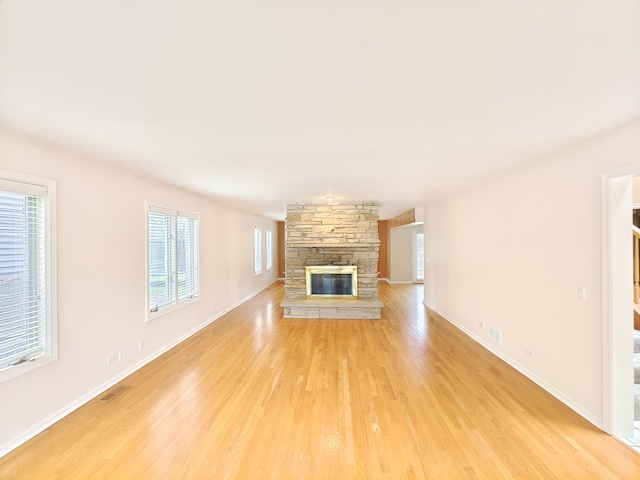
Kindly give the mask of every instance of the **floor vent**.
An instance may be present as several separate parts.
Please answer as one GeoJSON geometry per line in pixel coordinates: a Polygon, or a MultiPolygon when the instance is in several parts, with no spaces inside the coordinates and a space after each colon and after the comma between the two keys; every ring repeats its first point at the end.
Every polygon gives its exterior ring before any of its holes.
{"type": "Polygon", "coordinates": [[[132,387],[128,386],[118,386],[112,390],[101,397],[98,401],[102,403],[108,403],[110,402],[130,388],[132,387]]]}

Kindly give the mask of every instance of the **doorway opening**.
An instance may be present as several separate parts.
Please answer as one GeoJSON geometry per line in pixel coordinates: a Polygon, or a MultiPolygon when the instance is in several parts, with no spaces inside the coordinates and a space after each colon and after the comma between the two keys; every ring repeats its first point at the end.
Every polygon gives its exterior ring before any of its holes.
{"type": "Polygon", "coordinates": [[[603,419],[604,430],[633,446],[628,440],[634,438],[634,392],[635,388],[634,373],[633,284],[632,216],[633,212],[633,177],[640,177],[640,164],[630,167],[602,173],[602,222],[603,268],[603,419]]]}

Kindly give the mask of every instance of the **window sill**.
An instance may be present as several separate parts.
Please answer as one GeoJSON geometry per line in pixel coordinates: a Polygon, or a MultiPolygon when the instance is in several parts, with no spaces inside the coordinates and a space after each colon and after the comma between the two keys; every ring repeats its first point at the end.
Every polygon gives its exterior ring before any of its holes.
{"type": "Polygon", "coordinates": [[[200,296],[193,298],[182,300],[178,303],[165,307],[154,312],[147,311],[146,320],[144,321],[148,322],[156,319],[157,318],[180,309],[187,306],[200,300],[200,296]]]}
{"type": "Polygon", "coordinates": [[[49,364],[57,360],[57,354],[44,354],[31,361],[27,361],[13,366],[9,366],[1,370],[0,371],[0,383],[2,383],[49,364]]]}

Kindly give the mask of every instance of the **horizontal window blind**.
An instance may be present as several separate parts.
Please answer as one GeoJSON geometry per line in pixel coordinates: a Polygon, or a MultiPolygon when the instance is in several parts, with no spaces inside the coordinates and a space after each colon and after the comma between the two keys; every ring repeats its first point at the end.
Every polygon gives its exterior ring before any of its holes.
{"type": "Polygon", "coordinates": [[[26,359],[33,359],[46,351],[47,306],[46,217],[46,188],[26,184],[24,190],[30,193],[20,193],[20,183],[13,182],[12,188],[8,188],[10,182],[2,181],[0,193],[0,370],[26,359]]]}
{"type": "Polygon", "coordinates": [[[156,311],[168,305],[175,303],[175,288],[174,283],[175,269],[175,216],[156,212],[150,210],[148,219],[149,237],[149,307],[151,311],[156,311]]]}
{"type": "Polygon", "coordinates": [[[197,297],[199,293],[199,222],[197,214],[179,212],[157,207],[149,207],[148,219],[149,259],[149,311],[153,313],[181,301],[197,297]]]}
{"type": "Polygon", "coordinates": [[[198,221],[193,218],[178,216],[178,243],[177,247],[178,261],[178,299],[180,300],[197,296],[199,283],[198,274],[198,221]]]}
{"type": "Polygon", "coordinates": [[[254,271],[256,275],[262,273],[262,227],[258,226],[254,226],[254,271]]]}
{"type": "Polygon", "coordinates": [[[266,266],[267,270],[271,270],[273,268],[272,245],[272,230],[267,228],[266,232],[266,236],[265,240],[266,246],[266,266]]]}

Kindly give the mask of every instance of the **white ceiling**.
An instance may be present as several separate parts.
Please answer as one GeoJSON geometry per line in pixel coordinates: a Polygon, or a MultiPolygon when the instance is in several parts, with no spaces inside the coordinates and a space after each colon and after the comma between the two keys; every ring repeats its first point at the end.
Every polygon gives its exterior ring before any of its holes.
{"type": "Polygon", "coordinates": [[[266,0],[54,0],[1,0],[0,5],[0,124],[7,128],[51,141],[206,194],[276,219],[283,219],[285,201],[319,201],[329,194],[345,200],[376,200],[382,202],[382,219],[543,156],[640,117],[640,0],[475,0],[266,0]]]}

